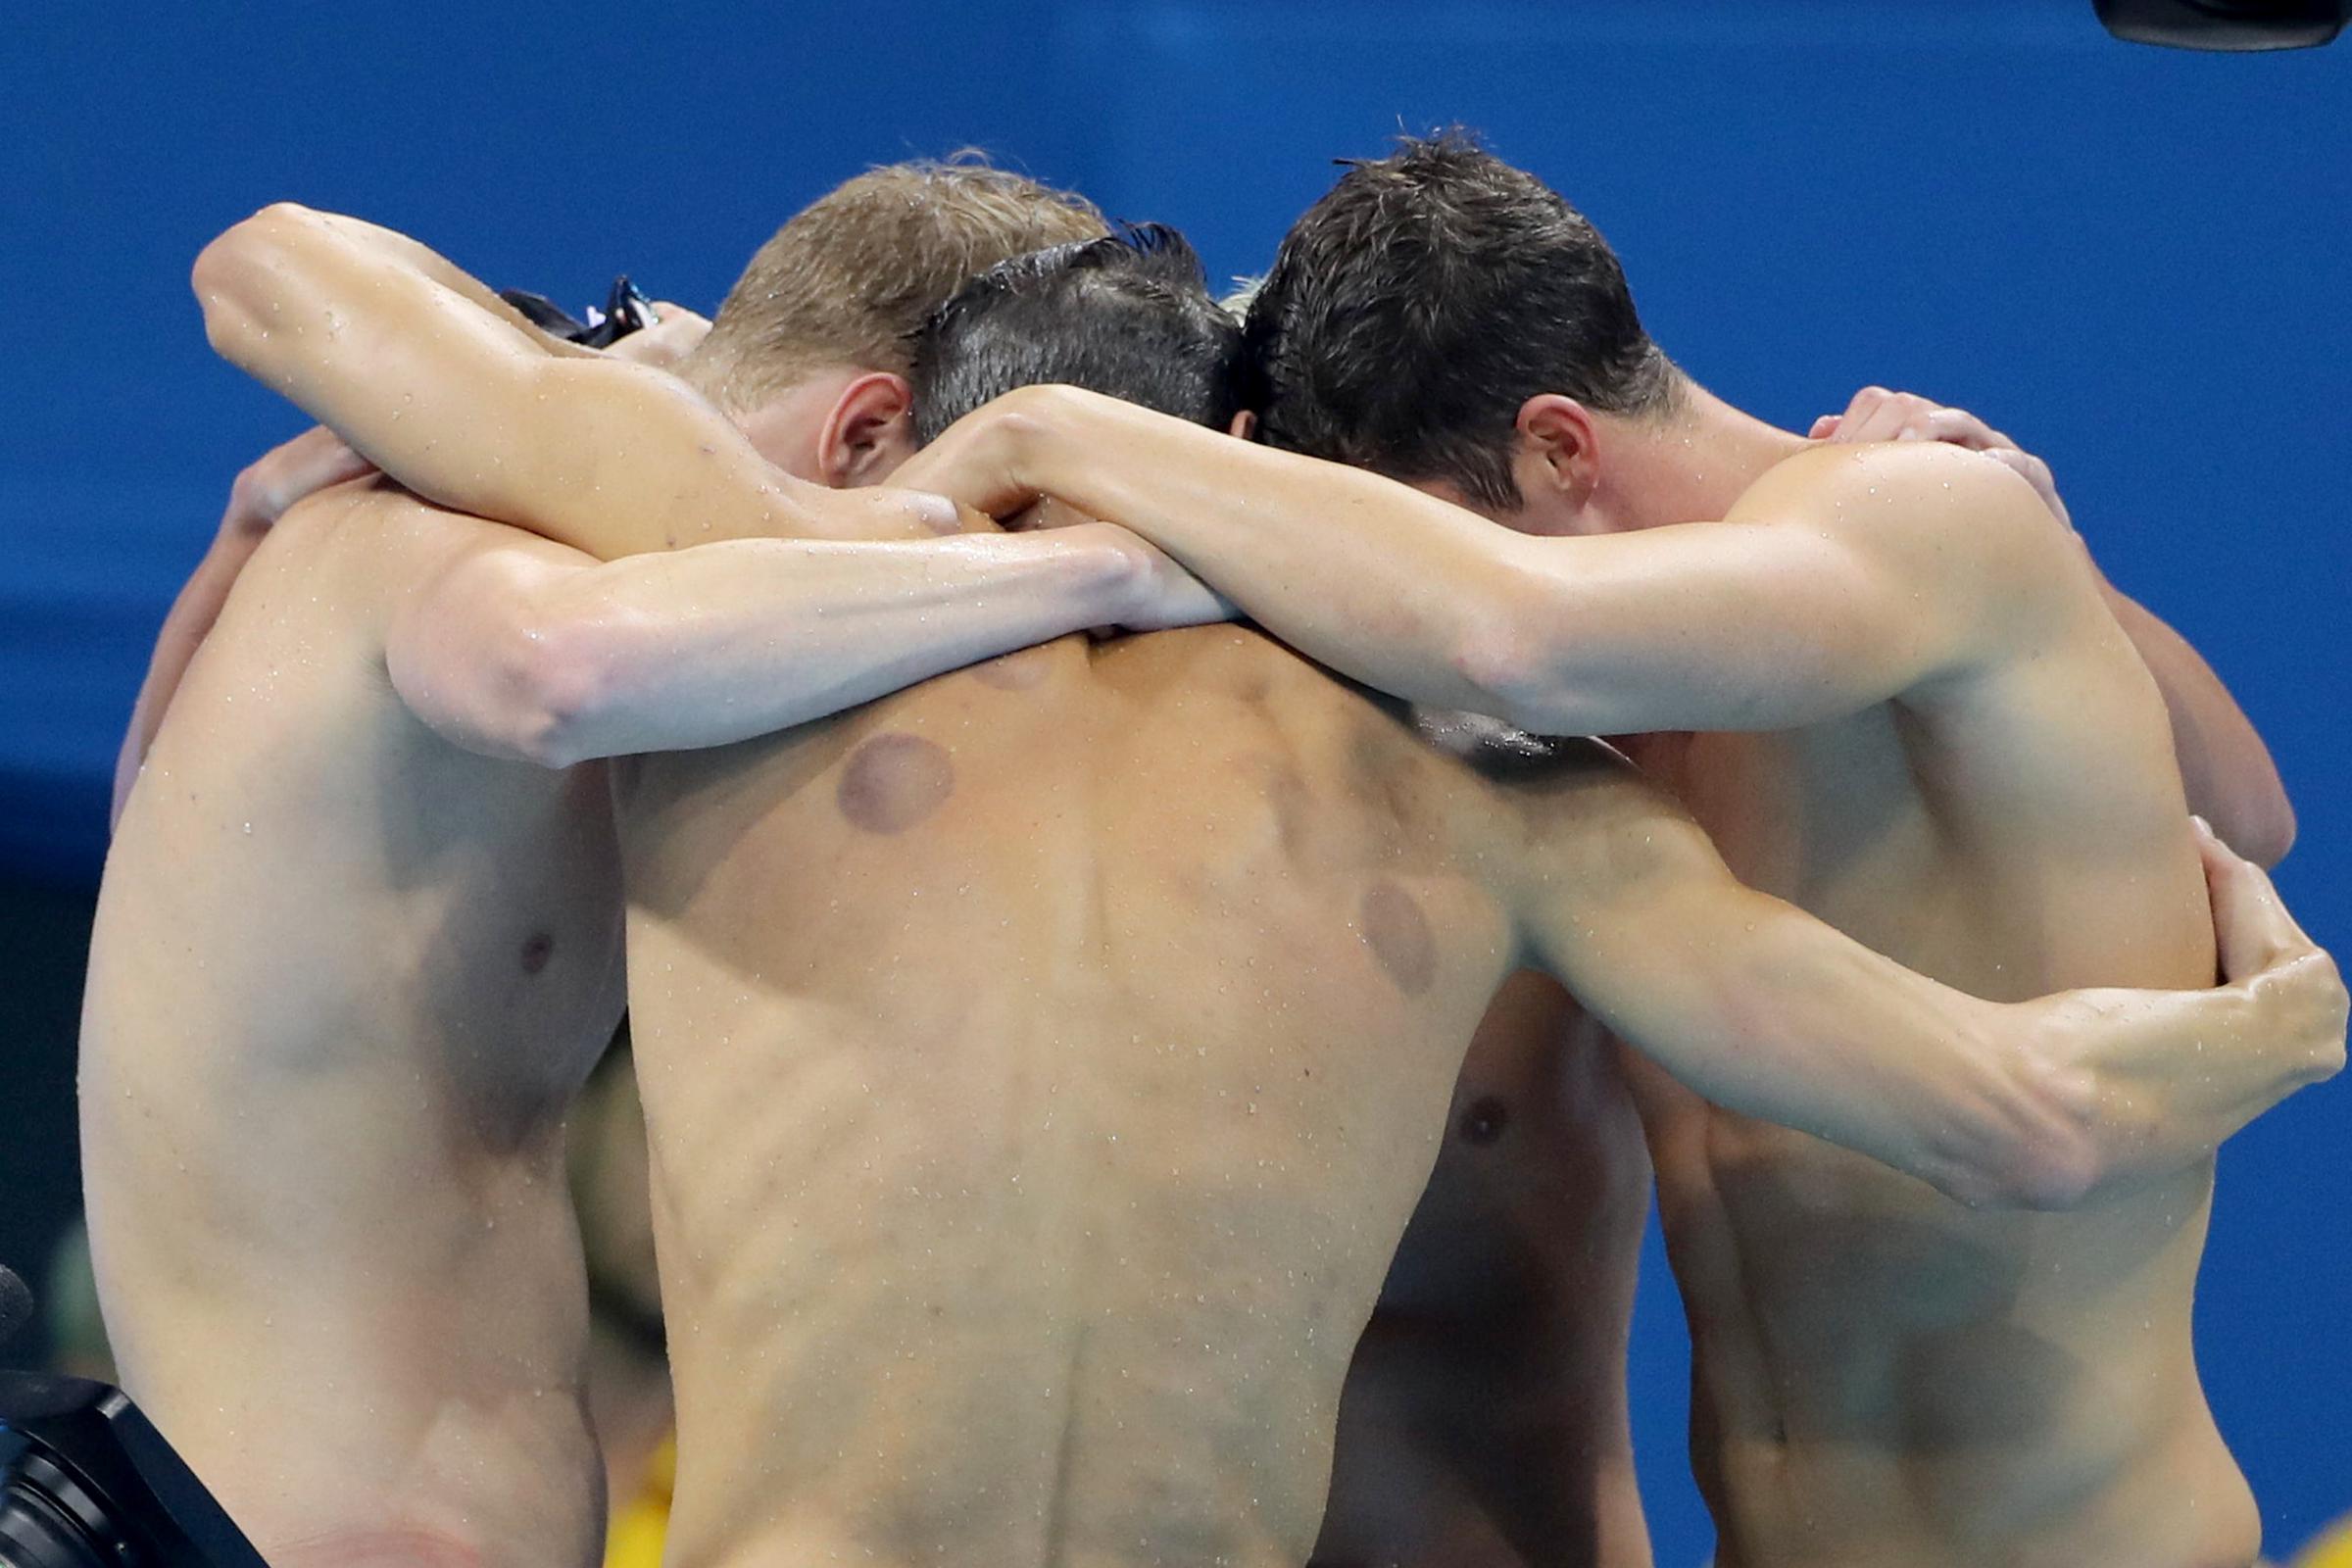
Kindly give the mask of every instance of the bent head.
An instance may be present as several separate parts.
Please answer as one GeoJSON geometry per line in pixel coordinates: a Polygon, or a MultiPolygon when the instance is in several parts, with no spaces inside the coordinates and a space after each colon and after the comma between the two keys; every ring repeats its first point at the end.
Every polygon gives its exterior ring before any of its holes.
{"type": "Polygon", "coordinates": [[[719,310],[710,333],[678,369],[686,379],[741,422],[769,461],[798,477],[834,486],[875,482],[912,451],[907,381],[914,336],[928,317],[976,274],[1012,256],[1106,233],[1102,214],[1083,199],[963,156],[943,163],[917,162],[884,167],[851,179],[793,218],[757,252],[719,310]]]}
{"type": "Polygon", "coordinates": [[[1209,294],[1200,260],[1178,230],[1145,223],[1091,241],[1060,245],[1002,263],[973,280],[930,319],[916,338],[912,378],[914,433],[925,444],[955,421],[1006,392],[1034,384],[1069,384],[1122,399],[1189,421],[1230,429],[1243,406],[1241,326],[1209,294]]]}
{"type": "MultiPolygon", "coordinates": [[[[1250,416],[1244,412],[1242,331],[1239,321],[1210,296],[1200,259],[1180,233],[1164,225],[1143,223],[1096,240],[1066,244],[1002,263],[972,281],[931,318],[917,337],[911,380],[913,427],[918,441],[926,444],[956,420],[1004,394],[1025,386],[1054,384],[1080,387],[1197,423],[1243,433],[1250,416]]],[[[1079,519],[1049,505],[1030,520],[1031,527],[1079,519]]]]}
{"type": "Polygon", "coordinates": [[[1618,259],[1589,220],[1538,178],[1503,163],[1458,132],[1407,141],[1390,158],[1356,164],[1292,228],[1250,307],[1248,329],[1261,440],[1396,476],[1533,533],[1596,532],[1615,525],[1606,456],[1613,439],[1662,422],[1677,409],[1686,384],[1642,327],[1618,259]]]}

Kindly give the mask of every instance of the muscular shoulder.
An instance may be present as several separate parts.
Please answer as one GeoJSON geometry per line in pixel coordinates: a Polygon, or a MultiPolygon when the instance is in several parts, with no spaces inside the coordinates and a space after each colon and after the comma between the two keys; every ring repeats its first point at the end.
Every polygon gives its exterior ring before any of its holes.
{"type": "Polygon", "coordinates": [[[300,503],[275,524],[238,587],[237,593],[294,594],[305,604],[341,618],[352,630],[380,629],[376,612],[388,613],[418,586],[465,552],[490,540],[527,537],[514,530],[434,506],[381,478],[371,483],[344,486],[300,503]]]}
{"type": "Polygon", "coordinates": [[[1818,529],[1861,561],[1923,620],[1940,623],[1949,644],[1968,653],[1967,664],[1980,668],[2042,656],[2057,641],[2104,616],[2094,575],[2079,543],[2024,478],[1990,457],[1942,443],[1923,442],[1812,447],[1775,466],[1740,496],[1726,520],[1749,523],[1788,523],[1818,529]]]}
{"type": "Polygon", "coordinates": [[[1991,457],[1943,443],[1920,442],[1813,446],[1769,468],[1735,504],[1726,520],[1751,522],[1803,521],[1859,541],[1881,541],[1892,547],[1933,549],[1958,563],[2037,554],[2071,543],[2066,529],[2022,477],[1991,457]]]}

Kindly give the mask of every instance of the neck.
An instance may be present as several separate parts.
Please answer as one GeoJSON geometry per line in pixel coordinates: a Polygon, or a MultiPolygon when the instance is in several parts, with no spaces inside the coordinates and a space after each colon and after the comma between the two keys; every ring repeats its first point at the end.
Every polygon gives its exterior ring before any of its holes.
{"type": "Polygon", "coordinates": [[[1645,424],[1620,443],[1611,460],[1620,474],[1621,514],[1632,527],[1722,519],[1737,501],[1765,471],[1808,445],[1807,439],[1751,416],[1693,384],[1685,383],[1681,405],[1665,418],[1645,424]]]}

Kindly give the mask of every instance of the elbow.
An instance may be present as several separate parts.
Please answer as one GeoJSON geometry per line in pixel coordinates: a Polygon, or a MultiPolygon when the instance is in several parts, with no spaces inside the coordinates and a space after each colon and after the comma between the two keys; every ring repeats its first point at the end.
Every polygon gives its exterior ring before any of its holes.
{"type": "Polygon", "coordinates": [[[612,660],[605,628],[556,622],[523,622],[513,628],[503,660],[508,717],[506,750],[517,760],[557,771],[611,753],[599,743],[615,699],[612,660]]]}
{"type": "Polygon", "coordinates": [[[2109,1164],[2116,1139],[2102,1139],[2103,1122],[2112,1120],[2125,1107],[2101,1102],[2099,1087],[2088,1072],[2065,1066],[2032,1046],[2022,1049],[1999,1048],[1998,1085],[1987,1099],[1989,1113],[1977,1125],[1981,1136],[1966,1140],[1967,1152],[1956,1159],[1957,1179],[1941,1185],[1946,1193],[1973,1207],[2063,1211],[2080,1206],[2114,1173],[2109,1164]]]}
{"type": "Polygon", "coordinates": [[[2109,1175],[2104,1154],[2087,1128],[2038,1123],[2014,1129],[1998,1146],[1957,1162],[1953,1175],[1936,1183],[1946,1195],[1973,1208],[2064,1212],[2081,1206],[2109,1175]]]}
{"type": "Polygon", "coordinates": [[[1512,593],[1487,597],[1466,605],[1463,618],[1450,637],[1447,662],[1469,709],[1536,733],[1556,735],[1600,733],[1571,699],[1560,663],[1542,629],[1546,618],[1542,608],[1512,593]]]}
{"type": "Polygon", "coordinates": [[[267,330],[262,324],[270,279],[280,273],[288,243],[311,214],[295,203],[276,203],[238,222],[206,245],[192,266],[190,282],[203,314],[208,339],[218,354],[248,368],[260,342],[266,341],[267,330]]]}
{"type": "Polygon", "coordinates": [[[2081,1207],[2108,1176],[2101,1151],[2087,1130],[2079,1127],[2060,1130],[2045,1129],[2026,1140],[2009,1155],[1999,1176],[1998,1206],[2058,1213],[2081,1207]]]}
{"type": "Polygon", "coordinates": [[[2018,1109],[2002,1172],[2005,1205],[2050,1213],[2078,1208],[2115,1173],[2110,1162],[2118,1145],[2101,1137],[2106,1122],[2130,1108],[2113,1096],[2103,1097],[2094,1075],[2086,1069],[2062,1063],[2048,1054],[2028,1050],[2009,1053],[2018,1109]]]}

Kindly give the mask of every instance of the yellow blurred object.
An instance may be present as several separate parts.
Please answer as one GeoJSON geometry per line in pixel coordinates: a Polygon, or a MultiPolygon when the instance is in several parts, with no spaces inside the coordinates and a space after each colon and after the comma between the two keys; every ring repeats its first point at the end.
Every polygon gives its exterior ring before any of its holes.
{"type": "Polygon", "coordinates": [[[2317,1537],[2293,1562],[2292,1568],[2352,1568],[2352,1515],[2347,1515],[2317,1537]]]}
{"type": "Polygon", "coordinates": [[[661,1568],[674,1487],[675,1458],[674,1438],[665,1439],[649,1463],[644,1481],[635,1496],[614,1515],[608,1536],[605,1568],[661,1568]]]}

